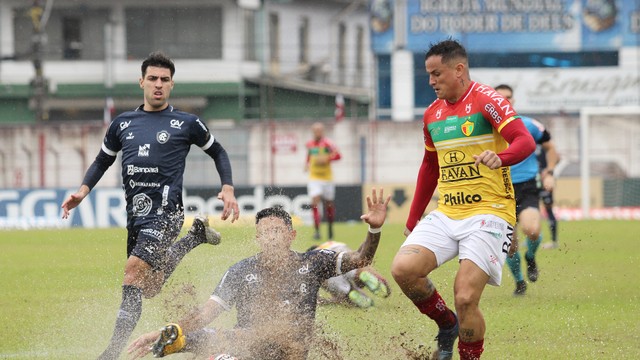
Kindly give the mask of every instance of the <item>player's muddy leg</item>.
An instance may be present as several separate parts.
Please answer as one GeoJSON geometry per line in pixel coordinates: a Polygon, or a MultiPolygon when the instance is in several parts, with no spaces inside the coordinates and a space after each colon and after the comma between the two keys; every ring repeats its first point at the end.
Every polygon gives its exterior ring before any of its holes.
{"type": "Polygon", "coordinates": [[[108,346],[98,358],[102,360],[117,359],[125,346],[139,319],[142,311],[142,301],[144,282],[144,278],[151,270],[151,266],[135,256],[129,256],[125,269],[125,275],[124,284],[122,288],[122,301],[118,313],[113,333],[108,346]]]}

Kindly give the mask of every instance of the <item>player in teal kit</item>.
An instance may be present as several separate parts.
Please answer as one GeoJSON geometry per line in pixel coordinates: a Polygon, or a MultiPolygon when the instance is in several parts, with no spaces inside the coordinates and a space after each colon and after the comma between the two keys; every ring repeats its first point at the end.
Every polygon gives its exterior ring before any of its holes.
{"type": "MultiPolygon", "coordinates": [[[[541,187],[548,191],[552,191],[554,185],[553,170],[559,159],[549,133],[541,123],[528,117],[522,116],[524,124],[534,139],[545,151],[547,167],[540,176],[539,162],[535,153],[531,155],[521,162],[511,166],[511,174],[516,196],[516,203],[517,225],[514,234],[514,243],[518,244],[518,229],[526,235],[527,250],[525,254],[525,260],[527,264],[527,276],[530,282],[535,282],[538,278],[538,267],[536,262],[535,255],[542,241],[541,228],[541,215],[539,209],[540,198],[539,193],[541,187]]],[[[513,255],[507,258],[507,262],[516,282],[516,288],[513,295],[525,295],[527,285],[521,271],[521,258],[519,252],[515,251],[513,255]]],[[[511,87],[503,84],[494,89],[513,104],[513,91],[511,87]]]]}

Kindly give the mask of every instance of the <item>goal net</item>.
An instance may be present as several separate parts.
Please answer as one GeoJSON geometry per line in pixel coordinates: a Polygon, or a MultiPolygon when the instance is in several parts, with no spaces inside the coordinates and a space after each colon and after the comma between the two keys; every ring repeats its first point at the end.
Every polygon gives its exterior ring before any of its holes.
{"type": "Polygon", "coordinates": [[[579,166],[581,213],[581,218],[604,219],[614,218],[629,219],[640,219],[640,106],[629,106],[625,107],[590,107],[582,108],[580,112],[580,126],[578,130],[579,166]]]}

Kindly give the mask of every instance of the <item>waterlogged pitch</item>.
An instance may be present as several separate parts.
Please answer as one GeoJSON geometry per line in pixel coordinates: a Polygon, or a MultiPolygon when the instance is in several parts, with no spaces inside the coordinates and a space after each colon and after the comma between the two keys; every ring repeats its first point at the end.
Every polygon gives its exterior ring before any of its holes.
{"type": "MultiPolygon", "coordinates": [[[[640,357],[640,291],[638,238],[640,222],[624,221],[560,222],[560,248],[553,250],[540,249],[538,253],[539,281],[529,285],[526,296],[517,299],[512,296],[514,283],[508,269],[504,269],[503,286],[486,288],[481,305],[487,325],[484,359],[636,359],[640,357]]],[[[105,347],[111,334],[120,300],[125,250],[125,229],[90,230],[73,229],[69,230],[0,231],[0,336],[0,359],[94,359],[105,347]]],[[[365,310],[335,306],[320,307],[317,316],[317,341],[309,359],[422,359],[434,348],[437,329],[432,322],[420,315],[391,279],[388,267],[403,239],[401,225],[384,225],[382,241],[374,264],[389,279],[393,294],[387,299],[376,299],[375,307],[365,310]]],[[[143,314],[131,340],[143,332],[154,330],[179,317],[207,298],[228,266],[257,251],[252,224],[222,226],[223,242],[218,246],[200,246],[185,258],[161,294],[154,299],[144,300],[143,314]]],[[[434,272],[432,279],[447,302],[453,306],[453,277],[458,264],[451,262],[434,272]]],[[[364,237],[367,226],[360,224],[338,224],[336,228],[337,240],[345,242],[355,248],[364,237]]],[[[313,244],[311,228],[300,226],[294,249],[302,251],[313,244]]],[[[234,323],[234,312],[221,316],[214,326],[231,327],[234,323]]],[[[171,355],[175,359],[191,359],[186,355],[171,355]]]]}

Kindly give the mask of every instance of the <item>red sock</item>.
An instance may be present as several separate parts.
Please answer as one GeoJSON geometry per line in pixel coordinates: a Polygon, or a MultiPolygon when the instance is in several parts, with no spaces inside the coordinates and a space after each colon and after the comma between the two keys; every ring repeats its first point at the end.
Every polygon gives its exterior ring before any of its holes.
{"type": "Polygon", "coordinates": [[[479,360],[484,349],[483,347],[484,339],[474,342],[468,342],[458,341],[458,348],[461,360],[479,360]]]}
{"type": "Polygon", "coordinates": [[[445,302],[437,291],[434,291],[431,297],[428,298],[419,303],[414,303],[421,313],[426,315],[435,321],[440,328],[447,329],[452,327],[455,325],[456,319],[452,310],[447,307],[445,302]]]}
{"type": "Polygon", "coordinates": [[[314,221],[315,228],[318,229],[320,224],[320,214],[317,206],[312,206],[313,217],[314,221]]]}
{"type": "Polygon", "coordinates": [[[326,210],[327,219],[329,223],[333,223],[335,216],[335,210],[334,206],[328,206],[327,205],[326,210]]]}

